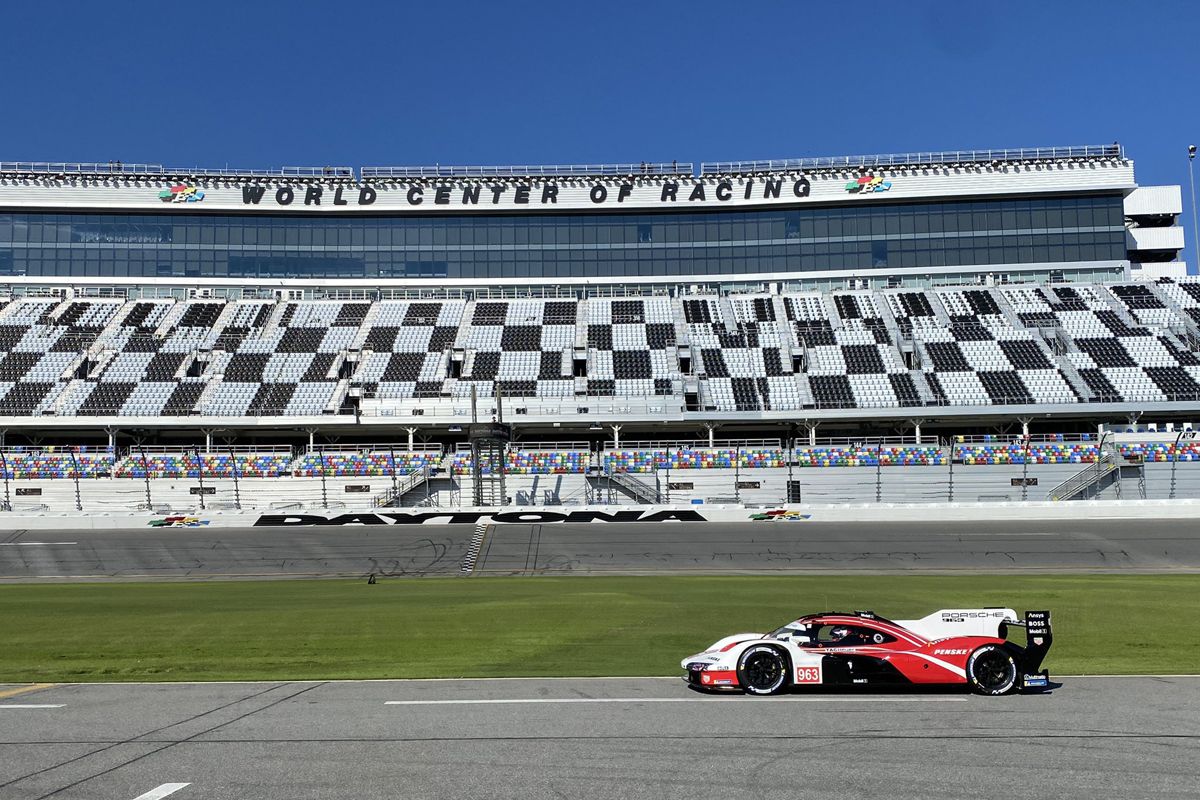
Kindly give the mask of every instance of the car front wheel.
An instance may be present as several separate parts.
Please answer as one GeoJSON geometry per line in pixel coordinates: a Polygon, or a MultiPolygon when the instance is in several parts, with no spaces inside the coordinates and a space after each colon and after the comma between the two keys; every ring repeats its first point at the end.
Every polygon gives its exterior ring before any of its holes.
{"type": "Polygon", "coordinates": [[[780,693],[787,687],[789,674],[787,657],[774,647],[767,645],[756,645],[746,649],[738,660],[737,675],[739,686],[749,695],[771,695],[780,693]]]}
{"type": "Polygon", "coordinates": [[[971,689],[978,694],[995,696],[1005,694],[1013,690],[1017,682],[1017,665],[1012,653],[1006,649],[996,645],[986,645],[972,652],[966,666],[966,677],[971,689]]]}

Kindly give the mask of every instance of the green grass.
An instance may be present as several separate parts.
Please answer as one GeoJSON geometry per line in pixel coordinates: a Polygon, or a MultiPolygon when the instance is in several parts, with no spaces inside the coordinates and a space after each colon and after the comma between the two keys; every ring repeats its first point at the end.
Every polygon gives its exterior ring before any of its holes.
{"type": "Polygon", "coordinates": [[[770,629],[803,613],[833,609],[870,609],[894,618],[919,617],[939,608],[996,605],[1053,610],[1056,639],[1046,665],[1056,673],[1195,673],[1200,659],[1200,575],[1031,576],[615,577],[424,579],[385,580],[373,586],[361,581],[288,581],[132,584],[0,585],[0,683],[38,681],[395,678],[474,676],[560,676],[677,674],[679,659],[730,633],[770,629]]]}

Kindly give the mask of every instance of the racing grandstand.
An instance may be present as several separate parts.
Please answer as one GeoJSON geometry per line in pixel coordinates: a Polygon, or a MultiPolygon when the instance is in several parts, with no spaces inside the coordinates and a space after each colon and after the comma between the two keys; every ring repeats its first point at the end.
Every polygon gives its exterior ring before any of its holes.
{"type": "Polygon", "coordinates": [[[25,512],[494,506],[514,505],[834,503],[1200,497],[1200,450],[1192,437],[1200,400],[1200,282],[1185,269],[1179,186],[1137,186],[1130,157],[1117,145],[741,162],[499,167],[326,167],[252,171],[174,169],[142,164],[0,163],[0,461],[6,509],[25,512]]]}

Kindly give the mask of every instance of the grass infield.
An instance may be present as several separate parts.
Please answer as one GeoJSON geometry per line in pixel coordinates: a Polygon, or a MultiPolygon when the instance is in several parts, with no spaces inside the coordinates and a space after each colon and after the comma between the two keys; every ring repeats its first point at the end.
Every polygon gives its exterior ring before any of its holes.
{"type": "Polygon", "coordinates": [[[1054,674],[1196,673],[1200,662],[1200,575],[897,576],[586,577],[399,579],[368,585],[363,580],[51,585],[0,585],[0,682],[399,678],[533,676],[669,675],[679,673],[679,659],[730,633],[769,630],[801,614],[826,610],[870,609],[892,618],[920,617],[939,608],[997,606],[1052,609],[1056,640],[1046,663],[1054,674]]]}

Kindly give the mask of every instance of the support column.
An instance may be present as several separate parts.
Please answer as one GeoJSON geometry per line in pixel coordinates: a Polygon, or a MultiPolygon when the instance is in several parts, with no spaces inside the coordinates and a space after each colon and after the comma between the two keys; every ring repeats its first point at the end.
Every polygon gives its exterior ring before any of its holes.
{"type": "Polygon", "coordinates": [[[315,449],[315,434],[318,429],[309,427],[304,429],[308,434],[308,451],[311,452],[315,449]]]}
{"type": "Polygon", "coordinates": [[[708,446],[711,450],[714,446],[714,433],[716,426],[714,423],[705,423],[704,426],[707,433],[708,446]]]}
{"type": "Polygon", "coordinates": [[[407,433],[407,449],[409,453],[413,452],[414,446],[414,438],[417,427],[406,427],[405,430],[407,433]]]}
{"type": "Polygon", "coordinates": [[[618,425],[609,425],[612,432],[613,440],[613,446],[615,450],[620,448],[620,441],[619,437],[622,426],[618,425]]]}
{"type": "Polygon", "coordinates": [[[808,432],[808,442],[810,447],[816,447],[816,431],[820,423],[811,421],[805,421],[804,425],[808,432]]]}
{"type": "Polygon", "coordinates": [[[922,418],[909,419],[909,423],[914,429],[915,444],[919,446],[922,442],[922,433],[921,426],[926,420],[922,418]]]}
{"type": "Polygon", "coordinates": [[[1028,417],[1020,417],[1017,421],[1021,424],[1022,432],[1021,434],[1023,439],[1028,439],[1029,435],[1029,424],[1032,418],[1028,417]]]}
{"type": "MultiPolygon", "coordinates": [[[[106,427],[104,430],[108,437],[108,449],[111,451],[115,451],[116,434],[118,433],[118,429],[111,427],[106,427]]],[[[3,432],[0,430],[0,445],[3,441],[3,432]]]]}
{"type": "Polygon", "coordinates": [[[213,429],[209,428],[203,429],[201,430],[205,437],[205,454],[211,453],[213,442],[213,429]]]}

